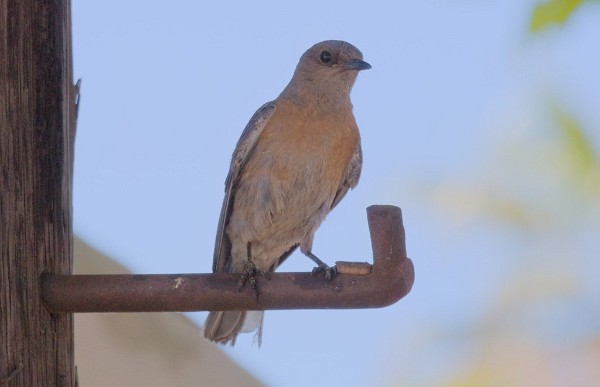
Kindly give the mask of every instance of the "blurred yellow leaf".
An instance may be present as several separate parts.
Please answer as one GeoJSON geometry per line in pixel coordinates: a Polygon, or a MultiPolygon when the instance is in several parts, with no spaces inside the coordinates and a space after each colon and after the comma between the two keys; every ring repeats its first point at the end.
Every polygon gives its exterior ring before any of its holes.
{"type": "Polygon", "coordinates": [[[574,117],[558,106],[554,105],[552,112],[560,130],[564,136],[565,140],[565,148],[574,168],[576,172],[584,174],[592,170],[597,161],[591,140],[574,117]]]}
{"type": "Polygon", "coordinates": [[[529,26],[530,32],[536,33],[553,24],[563,24],[578,6],[586,0],[550,0],[536,5],[533,11],[529,26]]]}

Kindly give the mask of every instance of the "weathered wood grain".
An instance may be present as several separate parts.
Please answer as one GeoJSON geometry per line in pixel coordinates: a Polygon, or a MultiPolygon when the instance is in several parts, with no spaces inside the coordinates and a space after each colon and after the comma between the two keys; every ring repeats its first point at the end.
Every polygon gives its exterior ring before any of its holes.
{"type": "Polygon", "coordinates": [[[72,80],[70,5],[69,0],[0,0],[0,386],[75,386],[73,350],[73,316],[67,313],[51,314],[42,305],[40,294],[41,273],[70,273],[72,262],[72,214],[71,205],[73,142],[75,123],[75,91],[72,80]]]}

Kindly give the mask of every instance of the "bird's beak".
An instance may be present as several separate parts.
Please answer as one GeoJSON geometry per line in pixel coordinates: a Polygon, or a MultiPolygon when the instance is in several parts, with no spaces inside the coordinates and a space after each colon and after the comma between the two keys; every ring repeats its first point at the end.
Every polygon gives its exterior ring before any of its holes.
{"type": "Polygon", "coordinates": [[[343,64],[342,66],[344,69],[353,70],[358,70],[358,71],[362,70],[371,69],[372,66],[368,63],[366,61],[360,60],[356,59],[358,60],[352,60],[348,62],[343,64]]]}

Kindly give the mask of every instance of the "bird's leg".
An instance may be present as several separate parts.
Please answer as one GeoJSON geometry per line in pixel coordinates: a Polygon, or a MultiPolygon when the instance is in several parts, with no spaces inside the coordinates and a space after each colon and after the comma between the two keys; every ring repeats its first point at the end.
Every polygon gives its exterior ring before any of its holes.
{"type": "Polygon", "coordinates": [[[238,283],[238,292],[245,286],[247,280],[249,281],[251,290],[252,293],[258,302],[258,288],[256,279],[256,275],[259,271],[252,260],[251,249],[251,242],[247,242],[247,260],[238,283]]]}
{"type": "Polygon", "coordinates": [[[324,271],[326,279],[329,280],[333,277],[332,276],[336,274],[336,272],[335,265],[333,268],[329,266],[326,264],[310,251],[308,251],[304,254],[312,260],[318,265],[314,268],[312,272],[314,274],[324,271]]]}

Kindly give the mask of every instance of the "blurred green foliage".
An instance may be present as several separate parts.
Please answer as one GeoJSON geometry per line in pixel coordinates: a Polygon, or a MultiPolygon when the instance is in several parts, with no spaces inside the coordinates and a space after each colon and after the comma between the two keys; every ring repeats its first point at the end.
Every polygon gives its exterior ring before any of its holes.
{"type": "Polygon", "coordinates": [[[571,165],[573,172],[579,175],[588,173],[593,168],[597,165],[598,161],[591,140],[583,129],[580,123],[571,115],[559,106],[554,105],[552,111],[554,118],[558,125],[559,130],[562,132],[568,153],[571,157],[571,165]]]}
{"type": "Polygon", "coordinates": [[[530,22],[529,28],[531,33],[537,33],[549,26],[558,24],[559,25],[564,23],[572,14],[572,13],[584,3],[593,1],[595,0],[550,0],[539,4],[534,8],[530,22]]]}

